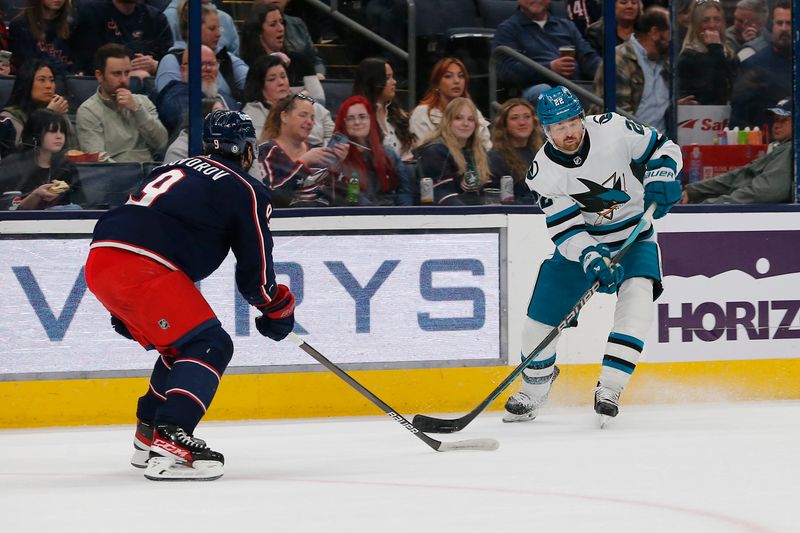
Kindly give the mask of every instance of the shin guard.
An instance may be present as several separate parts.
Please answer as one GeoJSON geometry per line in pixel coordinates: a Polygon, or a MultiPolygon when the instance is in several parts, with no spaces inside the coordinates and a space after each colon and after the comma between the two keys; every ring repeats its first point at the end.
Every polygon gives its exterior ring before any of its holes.
{"type": "Polygon", "coordinates": [[[166,399],[156,412],[155,423],[164,423],[173,424],[185,430],[190,436],[202,417],[210,406],[222,376],[233,354],[233,344],[229,335],[218,325],[202,332],[180,347],[180,353],[174,357],[171,370],[165,385],[165,395],[166,399]]]}

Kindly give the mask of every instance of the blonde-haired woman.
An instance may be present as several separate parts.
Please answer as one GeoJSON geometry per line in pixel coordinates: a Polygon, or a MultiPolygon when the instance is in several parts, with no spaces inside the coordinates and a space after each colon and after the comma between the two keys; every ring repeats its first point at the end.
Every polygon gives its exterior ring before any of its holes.
{"type": "Polygon", "coordinates": [[[440,123],[428,137],[424,139],[421,145],[416,151],[420,176],[433,179],[434,203],[442,205],[473,205],[481,203],[482,190],[490,181],[490,175],[487,154],[482,145],[478,128],[480,121],[478,110],[469,98],[455,97],[445,108],[440,123]]]}
{"type": "Polygon", "coordinates": [[[726,105],[729,101],[733,83],[738,65],[738,61],[732,48],[725,41],[725,17],[721,3],[717,0],[698,0],[693,7],[687,32],[678,60],[678,72],[679,98],[692,97],[699,105],[726,105]]]}
{"type": "Polygon", "coordinates": [[[488,154],[490,171],[493,187],[499,187],[502,177],[507,175],[513,178],[514,186],[515,204],[535,204],[538,198],[527,186],[525,182],[526,174],[532,160],[544,141],[540,124],[533,105],[525,99],[514,98],[506,101],[500,108],[494,120],[492,131],[492,148],[488,154]]]}

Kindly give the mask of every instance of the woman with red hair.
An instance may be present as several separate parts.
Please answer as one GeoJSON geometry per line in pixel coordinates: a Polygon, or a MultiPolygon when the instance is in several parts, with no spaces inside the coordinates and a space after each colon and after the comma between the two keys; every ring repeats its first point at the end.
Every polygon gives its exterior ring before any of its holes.
{"type": "Polygon", "coordinates": [[[383,133],[378,125],[375,113],[367,98],[360,96],[352,96],[343,102],[338,111],[335,124],[335,131],[345,135],[350,142],[350,149],[341,166],[341,172],[335,186],[335,205],[345,205],[348,183],[355,173],[358,178],[360,191],[358,205],[412,205],[413,201],[408,172],[400,157],[391,147],[382,145],[383,133]]]}
{"type": "MultiPolygon", "coordinates": [[[[444,110],[453,99],[463,97],[472,100],[468,92],[469,84],[469,76],[465,66],[461,60],[453,57],[447,57],[437,62],[432,69],[429,85],[425,94],[413,111],[409,123],[411,132],[416,136],[419,143],[431,134],[441,122],[444,110]]],[[[478,134],[484,150],[489,151],[492,146],[488,122],[478,110],[478,134]]]]}

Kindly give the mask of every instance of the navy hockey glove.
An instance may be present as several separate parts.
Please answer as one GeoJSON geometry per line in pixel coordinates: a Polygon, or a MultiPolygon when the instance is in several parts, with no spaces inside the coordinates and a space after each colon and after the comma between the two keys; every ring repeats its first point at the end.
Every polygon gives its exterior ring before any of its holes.
{"type": "Polygon", "coordinates": [[[654,202],[657,206],[653,214],[653,219],[658,219],[666,215],[672,207],[680,200],[682,193],[680,183],[674,180],[667,181],[652,181],[645,184],[644,200],[645,208],[654,202]]]}
{"type": "Polygon", "coordinates": [[[131,340],[135,340],[134,338],[122,320],[111,314],[111,324],[114,330],[120,335],[126,338],[131,340]]]}
{"type": "Polygon", "coordinates": [[[293,331],[295,321],[294,316],[295,300],[294,296],[286,285],[279,285],[271,303],[262,308],[263,315],[255,318],[255,324],[257,329],[262,335],[277,341],[284,339],[289,333],[293,331]]]}
{"type": "Polygon", "coordinates": [[[610,259],[611,255],[608,246],[604,244],[598,244],[598,245],[586,248],[581,255],[580,261],[588,280],[593,283],[596,279],[600,282],[599,292],[611,294],[616,293],[619,284],[622,280],[623,274],[623,268],[620,264],[610,265],[610,259]]]}

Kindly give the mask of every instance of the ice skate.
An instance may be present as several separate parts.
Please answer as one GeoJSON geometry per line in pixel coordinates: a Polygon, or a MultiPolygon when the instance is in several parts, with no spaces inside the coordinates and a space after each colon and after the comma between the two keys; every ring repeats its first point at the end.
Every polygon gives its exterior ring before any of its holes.
{"type": "Polygon", "coordinates": [[[605,386],[604,387],[599,381],[595,391],[595,411],[599,416],[599,420],[600,428],[603,429],[611,418],[616,417],[618,410],[619,399],[621,391],[605,386]]]}
{"type": "Polygon", "coordinates": [[[150,447],[152,443],[153,435],[153,428],[151,423],[138,420],[135,434],[133,442],[134,452],[131,461],[131,465],[137,468],[146,468],[150,453],[150,447]]]}
{"type": "Polygon", "coordinates": [[[211,450],[204,441],[189,435],[180,427],[170,424],[160,424],[155,429],[150,449],[149,460],[144,474],[147,479],[158,481],[209,481],[217,479],[223,475],[224,458],[222,454],[211,450]]]}
{"type": "Polygon", "coordinates": [[[539,392],[538,394],[534,391],[541,390],[541,383],[537,383],[523,374],[523,383],[520,391],[509,397],[505,405],[506,412],[502,420],[507,423],[532,421],[536,418],[539,408],[544,405],[548,397],[553,383],[559,375],[560,371],[558,367],[554,366],[553,372],[549,378],[549,385],[543,395],[539,392]]]}

